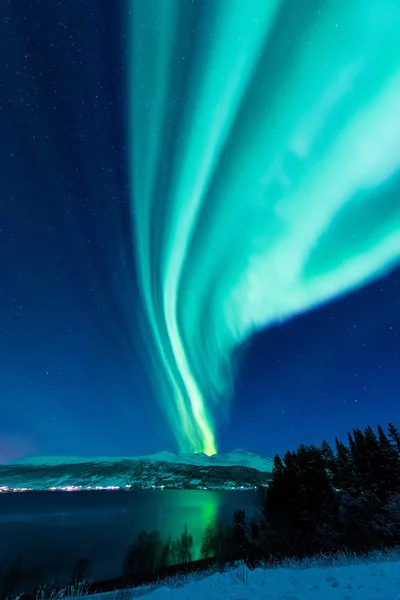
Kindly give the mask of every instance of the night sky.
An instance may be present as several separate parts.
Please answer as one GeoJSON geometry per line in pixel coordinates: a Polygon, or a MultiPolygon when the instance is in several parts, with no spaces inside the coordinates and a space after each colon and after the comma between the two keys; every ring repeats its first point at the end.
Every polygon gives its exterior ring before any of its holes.
{"type": "MultiPolygon", "coordinates": [[[[129,85],[127,13],[122,3],[113,0],[76,2],[11,0],[0,4],[0,336],[0,463],[30,455],[131,456],[167,449],[178,450],[177,439],[160,405],[141,332],[144,318],[136,263],[134,234],[131,218],[131,181],[129,153],[129,85]]],[[[352,427],[400,422],[400,313],[400,269],[394,266],[381,277],[322,306],[261,330],[248,342],[235,376],[234,395],[229,410],[214,408],[215,434],[219,452],[240,448],[270,456],[305,443],[319,443],[324,439],[343,438],[352,427]]]]}

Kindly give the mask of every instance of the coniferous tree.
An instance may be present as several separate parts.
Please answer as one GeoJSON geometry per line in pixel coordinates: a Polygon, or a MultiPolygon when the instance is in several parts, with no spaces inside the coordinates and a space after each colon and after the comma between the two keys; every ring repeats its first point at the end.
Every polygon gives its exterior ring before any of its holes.
{"type": "Polygon", "coordinates": [[[282,460],[279,456],[280,455],[275,455],[273,462],[273,469],[272,473],[274,477],[275,476],[282,475],[284,471],[284,466],[282,460]]]}
{"type": "Polygon", "coordinates": [[[265,512],[269,524],[278,535],[280,542],[274,546],[279,552],[302,556],[314,551],[322,550],[325,545],[331,545],[334,537],[334,531],[333,524],[336,518],[337,508],[336,497],[326,469],[326,464],[322,451],[314,446],[306,446],[302,445],[294,452],[289,452],[285,454],[282,467],[275,469],[267,494],[265,512]]]}
{"type": "Polygon", "coordinates": [[[396,427],[391,423],[388,424],[389,435],[398,451],[400,454],[400,434],[396,427]]]}
{"type": "Polygon", "coordinates": [[[342,545],[352,551],[361,552],[368,551],[375,547],[376,548],[384,544],[386,532],[384,531],[385,521],[383,510],[383,504],[376,494],[370,491],[364,491],[357,495],[342,494],[340,499],[339,522],[339,528],[342,545]]]}
{"type": "Polygon", "coordinates": [[[233,539],[235,547],[235,552],[238,558],[243,559],[248,551],[249,547],[249,540],[248,536],[246,518],[245,511],[242,509],[238,509],[234,511],[233,528],[233,539]]]}
{"type": "Polygon", "coordinates": [[[350,450],[352,455],[355,473],[355,487],[358,493],[369,488],[369,474],[370,468],[368,460],[369,460],[369,456],[367,444],[364,433],[359,429],[353,429],[353,435],[349,434],[349,438],[350,450]]]}
{"type": "Polygon", "coordinates": [[[249,533],[249,537],[251,546],[257,551],[259,548],[261,540],[261,530],[259,521],[257,518],[253,518],[250,522],[249,533]]]}
{"type": "Polygon", "coordinates": [[[363,437],[363,445],[365,453],[364,478],[364,487],[369,490],[372,491],[379,496],[382,461],[381,451],[378,439],[376,435],[369,425],[365,430],[363,437]]]}
{"type": "Polygon", "coordinates": [[[331,481],[334,481],[337,467],[336,458],[333,450],[327,441],[323,441],[321,448],[321,454],[325,462],[329,477],[330,477],[331,481]]]}
{"type": "Polygon", "coordinates": [[[377,425],[377,428],[380,446],[384,449],[387,450],[392,449],[392,445],[388,437],[385,433],[381,425],[377,425]]]}
{"type": "Polygon", "coordinates": [[[348,433],[349,450],[350,452],[353,469],[354,476],[353,479],[353,484],[356,488],[358,482],[359,472],[358,465],[359,459],[358,461],[357,447],[354,439],[351,433],[348,433]]]}
{"type": "Polygon", "coordinates": [[[386,518],[385,523],[392,537],[391,541],[393,545],[398,547],[400,543],[400,493],[396,493],[391,495],[386,503],[384,507],[385,516],[386,518]]]}
{"type": "Polygon", "coordinates": [[[380,472],[380,489],[381,497],[385,500],[387,500],[391,494],[398,494],[400,491],[400,458],[397,446],[393,444],[385,433],[380,425],[378,425],[379,446],[380,472]]]}
{"type": "Polygon", "coordinates": [[[348,436],[348,447],[336,438],[336,453],[325,441],[320,448],[302,445],[294,452],[287,452],[282,459],[275,457],[272,478],[266,495],[262,517],[259,526],[261,545],[274,553],[299,556],[342,548],[362,552],[383,546],[400,544],[400,434],[391,423],[388,436],[379,425],[376,432],[368,425],[364,431],[355,428],[348,436]]]}
{"type": "Polygon", "coordinates": [[[272,478],[269,484],[269,488],[262,504],[262,508],[261,510],[264,523],[268,520],[266,496],[268,496],[269,490],[271,489],[271,485],[276,487],[277,483],[283,480],[284,476],[285,468],[282,460],[279,455],[275,455],[273,461],[272,478]]]}
{"type": "Polygon", "coordinates": [[[338,491],[345,491],[349,493],[354,493],[355,485],[355,476],[354,465],[351,452],[343,443],[336,438],[335,440],[336,446],[336,470],[334,479],[334,483],[338,491]]]}

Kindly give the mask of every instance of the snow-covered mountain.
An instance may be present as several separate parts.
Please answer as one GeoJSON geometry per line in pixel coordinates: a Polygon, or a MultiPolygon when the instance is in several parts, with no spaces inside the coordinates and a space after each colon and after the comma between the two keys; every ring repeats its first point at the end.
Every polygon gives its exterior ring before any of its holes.
{"type": "Polygon", "coordinates": [[[170,451],[162,451],[154,454],[134,457],[81,457],[59,456],[34,456],[16,461],[10,464],[31,465],[50,465],[54,466],[58,465],[86,463],[116,463],[122,461],[129,461],[142,462],[142,461],[171,463],[201,466],[242,466],[255,469],[259,471],[268,473],[272,471],[273,461],[268,458],[264,458],[241,449],[237,449],[231,452],[216,454],[209,456],[203,453],[178,453],[170,451]]]}
{"type": "Polygon", "coordinates": [[[236,450],[232,452],[208,456],[202,453],[188,454],[163,451],[152,455],[126,458],[44,457],[31,457],[11,464],[0,466],[0,489],[16,489],[27,488],[31,490],[41,490],[75,488],[91,489],[112,487],[127,488],[216,489],[253,489],[268,483],[272,469],[272,460],[241,450],[236,450]]]}

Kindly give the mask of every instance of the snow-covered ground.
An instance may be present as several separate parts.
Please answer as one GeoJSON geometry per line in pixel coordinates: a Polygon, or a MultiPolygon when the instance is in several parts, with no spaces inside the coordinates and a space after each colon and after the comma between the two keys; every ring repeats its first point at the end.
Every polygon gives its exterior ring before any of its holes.
{"type": "Polygon", "coordinates": [[[338,560],[332,565],[332,561],[317,561],[306,564],[288,563],[286,567],[274,568],[259,568],[252,571],[242,565],[230,570],[201,578],[197,575],[191,580],[173,580],[168,584],[160,586],[153,590],[142,588],[136,590],[97,595],[94,600],[128,600],[144,595],[149,600],[354,600],[400,600],[400,551],[383,555],[376,555],[365,561],[344,559],[338,560]]]}

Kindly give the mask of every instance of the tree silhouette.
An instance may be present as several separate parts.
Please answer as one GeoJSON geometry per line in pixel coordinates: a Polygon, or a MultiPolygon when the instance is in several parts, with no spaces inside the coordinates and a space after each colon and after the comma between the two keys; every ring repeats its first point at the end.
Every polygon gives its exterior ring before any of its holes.
{"type": "MultiPolygon", "coordinates": [[[[388,436],[380,425],[376,432],[368,425],[365,430],[355,429],[348,435],[348,446],[339,440],[335,440],[335,452],[325,440],[320,447],[300,445],[296,451],[287,452],[282,459],[275,456],[272,477],[263,505],[257,533],[265,554],[266,550],[275,554],[304,556],[322,551],[329,552],[339,548],[363,551],[376,547],[400,543],[400,435],[395,427],[390,423],[388,436]]],[[[249,541],[254,545],[253,536],[249,535],[249,541]]]]}
{"type": "Polygon", "coordinates": [[[247,554],[249,550],[249,543],[245,511],[242,509],[238,509],[234,511],[233,528],[233,540],[235,548],[235,554],[238,559],[243,559],[247,554]]]}
{"type": "Polygon", "coordinates": [[[395,426],[391,423],[389,423],[388,428],[390,437],[398,451],[400,454],[400,434],[395,426]]]}

